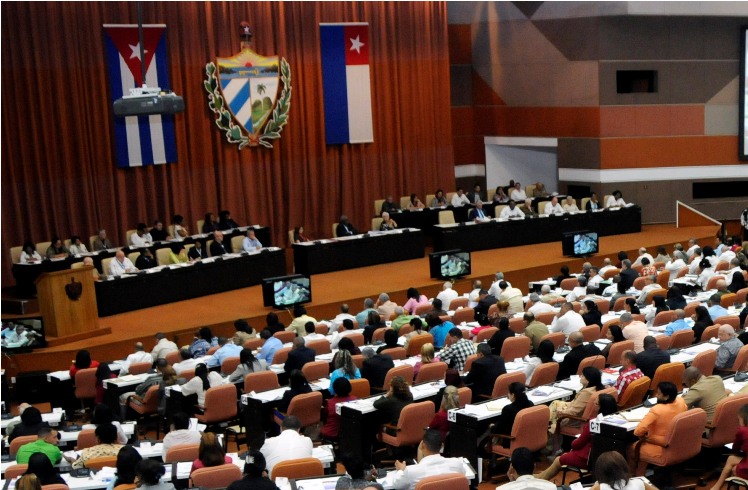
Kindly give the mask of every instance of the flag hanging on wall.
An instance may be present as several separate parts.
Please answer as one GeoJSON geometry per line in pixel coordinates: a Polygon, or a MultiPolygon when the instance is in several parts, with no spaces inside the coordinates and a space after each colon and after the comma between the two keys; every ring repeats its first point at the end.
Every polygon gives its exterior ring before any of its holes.
{"type": "MultiPolygon", "coordinates": [[[[118,117],[114,118],[115,153],[117,167],[126,168],[165,163],[177,161],[177,156],[173,114],[118,117]]],[[[109,68],[112,102],[130,93],[129,89],[142,86],[139,33],[137,25],[119,25],[105,24],[105,48],[109,68]]],[[[146,70],[145,81],[148,87],[161,87],[162,90],[170,88],[168,73],[166,50],[166,25],[143,25],[146,70]]]]}
{"type": "Polygon", "coordinates": [[[326,144],[365,143],[373,142],[373,131],[369,58],[370,48],[368,23],[341,23],[331,24],[323,23],[320,29],[326,144]]]}

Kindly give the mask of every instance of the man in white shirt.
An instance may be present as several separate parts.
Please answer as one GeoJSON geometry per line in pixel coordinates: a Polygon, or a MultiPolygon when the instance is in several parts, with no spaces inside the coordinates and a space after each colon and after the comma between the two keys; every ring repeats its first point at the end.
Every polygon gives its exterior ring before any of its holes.
{"type": "Polygon", "coordinates": [[[587,292],[587,278],[581,274],[577,279],[578,283],[578,286],[574,287],[570,294],[566,298],[568,302],[576,301],[586,296],[587,292]]]}
{"type": "Polygon", "coordinates": [[[730,269],[724,271],[725,278],[725,282],[727,286],[731,285],[733,278],[735,272],[741,271],[739,259],[734,258],[730,260],[730,269]]]}
{"type": "Polygon", "coordinates": [[[615,190],[611,196],[609,196],[605,204],[605,208],[613,208],[622,207],[626,206],[626,202],[622,198],[622,194],[619,190],[615,190]]]}
{"type": "Polygon", "coordinates": [[[201,433],[196,430],[189,430],[190,418],[185,412],[178,412],[172,415],[171,431],[163,437],[162,459],[165,460],[169,448],[176,445],[189,444],[200,444],[201,440],[201,433]]]}
{"type": "Polygon", "coordinates": [[[578,207],[577,206],[576,202],[572,196],[567,196],[564,203],[562,207],[566,213],[577,213],[580,211],[578,207]]]}
{"type": "Polygon", "coordinates": [[[465,474],[465,468],[460,458],[444,458],[440,453],[442,444],[441,433],[435,429],[427,429],[418,448],[417,456],[418,464],[407,466],[403,461],[396,461],[395,466],[397,471],[393,479],[393,487],[397,490],[414,490],[419,481],[427,477],[451,473],[458,473],[465,474]]]}
{"type": "Polygon", "coordinates": [[[196,365],[200,363],[202,359],[193,359],[189,348],[183,348],[179,350],[180,356],[182,360],[172,366],[174,369],[177,375],[179,375],[183,372],[195,369],[196,365]]]}
{"type": "Polygon", "coordinates": [[[122,250],[117,250],[115,257],[111,262],[110,261],[108,274],[111,276],[119,276],[125,273],[137,272],[138,270],[132,263],[129,258],[127,258],[122,250]]]}
{"type": "Polygon", "coordinates": [[[543,213],[547,215],[560,215],[564,214],[564,208],[559,204],[557,196],[553,196],[552,200],[546,204],[543,213]]]}
{"type": "Polygon", "coordinates": [[[667,270],[671,273],[671,278],[674,278],[674,275],[678,273],[681,269],[687,266],[687,265],[683,259],[673,255],[670,261],[667,262],[664,267],[667,270]]]}
{"type": "Polygon", "coordinates": [[[500,301],[507,301],[509,304],[509,314],[513,315],[524,311],[523,296],[521,290],[517,288],[513,288],[505,281],[501,281],[499,287],[502,291],[498,299],[500,301]]]}
{"type": "Polygon", "coordinates": [[[140,342],[136,342],[134,348],[134,352],[128,355],[121,367],[120,374],[121,375],[127,374],[131,365],[137,363],[153,363],[153,359],[149,353],[145,352],[144,345],[140,342]]]}
{"type": "Polygon", "coordinates": [[[586,325],[584,319],[580,314],[575,312],[572,303],[567,302],[562,304],[560,310],[554,318],[549,329],[552,332],[563,332],[568,337],[570,333],[578,331],[586,325]]]}
{"type": "Polygon", "coordinates": [[[644,350],[644,338],[648,336],[649,334],[646,324],[640,321],[634,321],[631,313],[626,312],[621,315],[619,324],[622,330],[623,335],[625,339],[634,341],[634,352],[639,353],[644,350]]]}
{"type": "Polygon", "coordinates": [[[489,294],[497,298],[501,295],[502,291],[499,284],[504,280],[510,288],[512,284],[505,280],[503,272],[499,271],[495,273],[495,278],[493,282],[488,290],[488,294],[489,294]]]}
{"type": "Polygon", "coordinates": [[[242,241],[242,250],[246,252],[252,252],[256,250],[261,250],[262,246],[261,242],[257,239],[255,235],[255,231],[253,228],[249,228],[246,233],[245,237],[242,241]]]}
{"type": "Polygon", "coordinates": [[[537,293],[533,293],[529,295],[529,299],[533,304],[527,311],[531,313],[537,317],[541,313],[550,312],[555,311],[554,307],[547,303],[541,301],[540,297],[537,293]]]}
{"type": "Polygon", "coordinates": [[[304,335],[304,339],[306,343],[316,340],[326,340],[327,337],[323,334],[319,333],[316,333],[316,324],[312,322],[307,322],[305,325],[305,330],[306,334],[304,335]]]}
{"type": "Polygon", "coordinates": [[[514,188],[510,194],[510,199],[516,202],[521,202],[526,200],[527,196],[525,192],[522,188],[520,182],[516,182],[514,188]]]}
{"type": "Polygon", "coordinates": [[[525,215],[520,209],[516,207],[516,204],[514,200],[510,200],[507,207],[502,210],[500,214],[500,219],[508,219],[512,218],[519,219],[524,219],[525,215]]]}
{"type": "Polygon", "coordinates": [[[696,250],[700,248],[697,242],[696,238],[690,238],[688,242],[688,244],[689,248],[685,252],[688,257],[689,258],[693,256],[696,250]]]}
{"type": "Polygon", "coordinates": [[[281,462],[296,459],[312,457],[313,444],[310,438],[300,434],[301,427],[301,423],[299,419],[292,415],[288,415],[283,420],[280,435],[267,439],[260,450],[266,460],[266,468],[269,474],[272,474],[272,470],[275,465],[281,462]]]}
{"type": "Polygon", "coordinates": [[[389,294],[383,292],[379,295],[377,303],[376,302],[375,307],[381,318],[385,321],[389,321],[393,314],[395,309],[398,305],[394,302],[390,300],[389,294]]]}
{"type": "Polygon", "coordinates": [[[603,278],[599,273],[599,269],[593,266],[590,269],[588,281],[587,285],[588,289],[597,290],[600,286],[601,281],[602,283],[603,278]]]}
{"type": "Polygon", "coordinates": [[[356,317],[349,313],[349,304],[341,304],[340,309],[340,313],[334,318],[330,321],[331,325],[331,331],[335,332],[339,328],[342,323],[343,325],[343,320],[348,319],[352,321],[356,321],[356,317]]]}
{"type": "Polygon", "coordinates": [[[153,361],[155,361],[160,358],[164,358],[168,353],[179,350],[178,349],[177,345],[173,342],[167,339],[165,335],[161,332],[158,332],[155,336],[157,342],[154,347],[150,354],[153,361]]]}
{"type": "Polygon", "coordinates": [[[331,344],[331,348],[334,349],[338,348],[339,343],[342,338],[348,336],[357,332],[354,328],[353,320],[345,318],[342,323],[345,329],[341,332],[337,332],[337,329],[333,334],[331,344]]]}
{"type": "Polygon", "coordinates": [[[603,266],[599,269],[598,273],[600,276],[604,276],[604,275],[607,271],[612,269],[616,269],[616,268],[612,263],[612,262],[610,258],[605,258],[603,262],[603,266]]]}
{"type": "Polygon", "coordinates": [[[645,278],[644,282],[645,284],[636,300],[638,305],[643,308],[648,302],[649,293],[662,287],[656,282],[656,276],[651,276],[647,275],[649,276],[644,276],[645,278]]]}
{"type": "Polygon", "coordinates": [[[703,258],[702,252],[703,253],[701,248],[697,248],[694,253],[690,261],[688,266],[689,270],[689,274],[700,274],[699,268],[701,262],[703,258]]]}
{"type": "Polygon", "coordinates": [[[442,301],[443,308],[445,311],[449,311],[451,302],[452,300],[457,298],[459,295],[456,291],[452,289],[452,283],[448,281],[443,284],[443,288],[441,292],[437,295],[437,299],[442,301]]]}
{"type": "Polygon", "coordinates": [[[473,308],[477,306],[481,290],[482,290],[482,284],[480,280],[474,280],[472,285],[472,289],[468,296],[469,300],[468,307],[473,308]]]}
{"type": "Polygon", "coordinates": [[[533,476],[535,465],[534,457],[531,451],[527,448],[523,447],[519,447],[512,452],[511,459],[511,463],[507,475],[510,482],[499,486],[496,490],[556,490],[556,484],[546,479],[537,478],[533,476]]]}
{"type": "Polygon", "coordinates": [[[642,263],[642,259],[646,257],[647,258],[648,258],[650,263],[653,265],[655,261],[651,254],[648,253],[646,248],[644,247],[643,247],[639,249],[639,255],[635,261],[632,265],[638,265],[642,263]]]}
{"type": "Polygon", "coordinates": [[[460,207],[471,204],[469,198],[464,194],[464,190],[462,188],[458,188],[454,194],[451,200],[451,205],[454,207],[460,207]]]}
{"type": "Polygon", "coordinates": [[[152,245],[152,239],[150,234],[146,232],[146,227],[145,223],[139,223],[136,228],[136,233],[133,233],[130,237],[130,242],[133,247],[146,247],[152,245]]]}
{"type": "Polygon", "coordinates": [[[711,278],[715,275],[715,271],[708,259],[702,259],[699,264],[699,276],[697,282],[702,288],[702,290],[707,291],[708,283],[711,278]]]}

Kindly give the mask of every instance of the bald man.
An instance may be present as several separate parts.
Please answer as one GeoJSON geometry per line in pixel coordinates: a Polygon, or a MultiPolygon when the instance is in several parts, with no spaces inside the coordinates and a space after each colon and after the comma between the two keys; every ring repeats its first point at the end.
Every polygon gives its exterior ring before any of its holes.
{"type": "Polygon", "coordinates": [[[705,376],[702,373],[697,367],[691,366],[685,370],[682,379],[683,385],[689,389],[687,393],[682,396],[689,409],[697,407],[706,411],[707,415],[707,422],[711,422],[718,402],[726,397],[725,387],[721,377],[717,375],[705,376]]]}
{"type": "Polygon", "coordinates": [[[136,342],[134,346],[134,352],[128,355],[123,364],[120,373],[123,374],[127,374],[131,365],[137,363],[145,363],[143,362],[153,363],[153,359],[150,353],[145,351],[144,346],[142,342],[136,342]]]}
{"type": "Polygon", "coordinates": [[[568,343],[571,350],[567,353],[562,361],[559,365],[559,370],[557,376],[557,380],[565,379],[572,375],[576,375],[580,364],[584,358],[601,354],[600,349],[596,347],[594,343],[584,345],[584,339],[583,334],[577,331],[569,334],[568,343]]]}
{"type": "Polygon", "coordinates": [[[665,334],[668,336],[672,336],[676,332],[682,330],[690,330],[691,326],[685,321],[685,311],[682,309],[678,309],[674,312],[676,319],[667,325],[665,329],[665,334]]]}
{"type": "Polygon", "coordinates": [[[125,256],[124,252],[121,249],[116,252],[115,259],[110,261],[108,275],[115,277],[120,276],[125,273],[137,272],[138,270],[130,260],[130,259],[125,256]]]}
{"type": "Polygon", "coordinates": [[[720,346],[717,350],[717,360],[714,366],[720,369],[730,368],[733,366],[739,350],[743,347],[743,344],[736,336],[734,328],[730,325],[721,325],[718,332],[718,338],[720,342],[720,346]]]}

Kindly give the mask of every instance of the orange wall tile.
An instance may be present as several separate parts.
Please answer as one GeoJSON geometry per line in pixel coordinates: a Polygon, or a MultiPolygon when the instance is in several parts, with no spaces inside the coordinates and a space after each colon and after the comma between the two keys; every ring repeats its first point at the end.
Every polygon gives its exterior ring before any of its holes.
{"type": "Polygon", "coordinates": [[[472,64],[472,48],[471,25],[467,24],[448,24],[449,50],[449,54],[450,64],[472,64]]]}
{"type": "Polygon", "coordinates": [[[681,137],[623,138],[600,139],[601,169],[666,167],[673,166],[718,165],[736,165],[741,163],[738,159],[738,136],[683,136],[681,137]]]}
{"type": "Polygon", "coordinates": [[[454,165],[473,164],[485,164],[485,147],[482,137],[469,135],[471,136],[455,136],[453,139],[454,165]]]}
{"type": "Polygon", "coordinates": [[[676,135],[704,135],[704,106],[697,104],[692,105],[656,105],[634,106],[601,106],[600,111],[600,136],[605,137],[665,136],[676,135]]]}
{"type": "Polygon", "coordinates": [[[495,107],[476,107],[476,133],[482,135],[519,136],[564,137],[598,137],[600,130],[599,123],[600,107],[495,107]]]}
{"type": "Polygon", "coordinates": [[[474,107],[451,107],[452,131],[454,136],[461,135],[473,135],[475,131],[474,122],[474,107]]]}

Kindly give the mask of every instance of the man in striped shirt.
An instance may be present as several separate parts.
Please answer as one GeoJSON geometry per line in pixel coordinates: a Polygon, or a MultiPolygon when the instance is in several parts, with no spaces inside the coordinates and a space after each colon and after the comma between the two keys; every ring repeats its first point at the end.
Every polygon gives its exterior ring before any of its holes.
{"type": "Polygon", "coordinates": [[[616,379],[615,387],[618,392],[618,398],[620,399],[627,387],[635,380],[643,377],[643,373],[641,371],[636,365],[636,358],[637,354],[633,351],[630,350],[625,352],[622,357],[622,367],[617,380],[616,379]]]}

